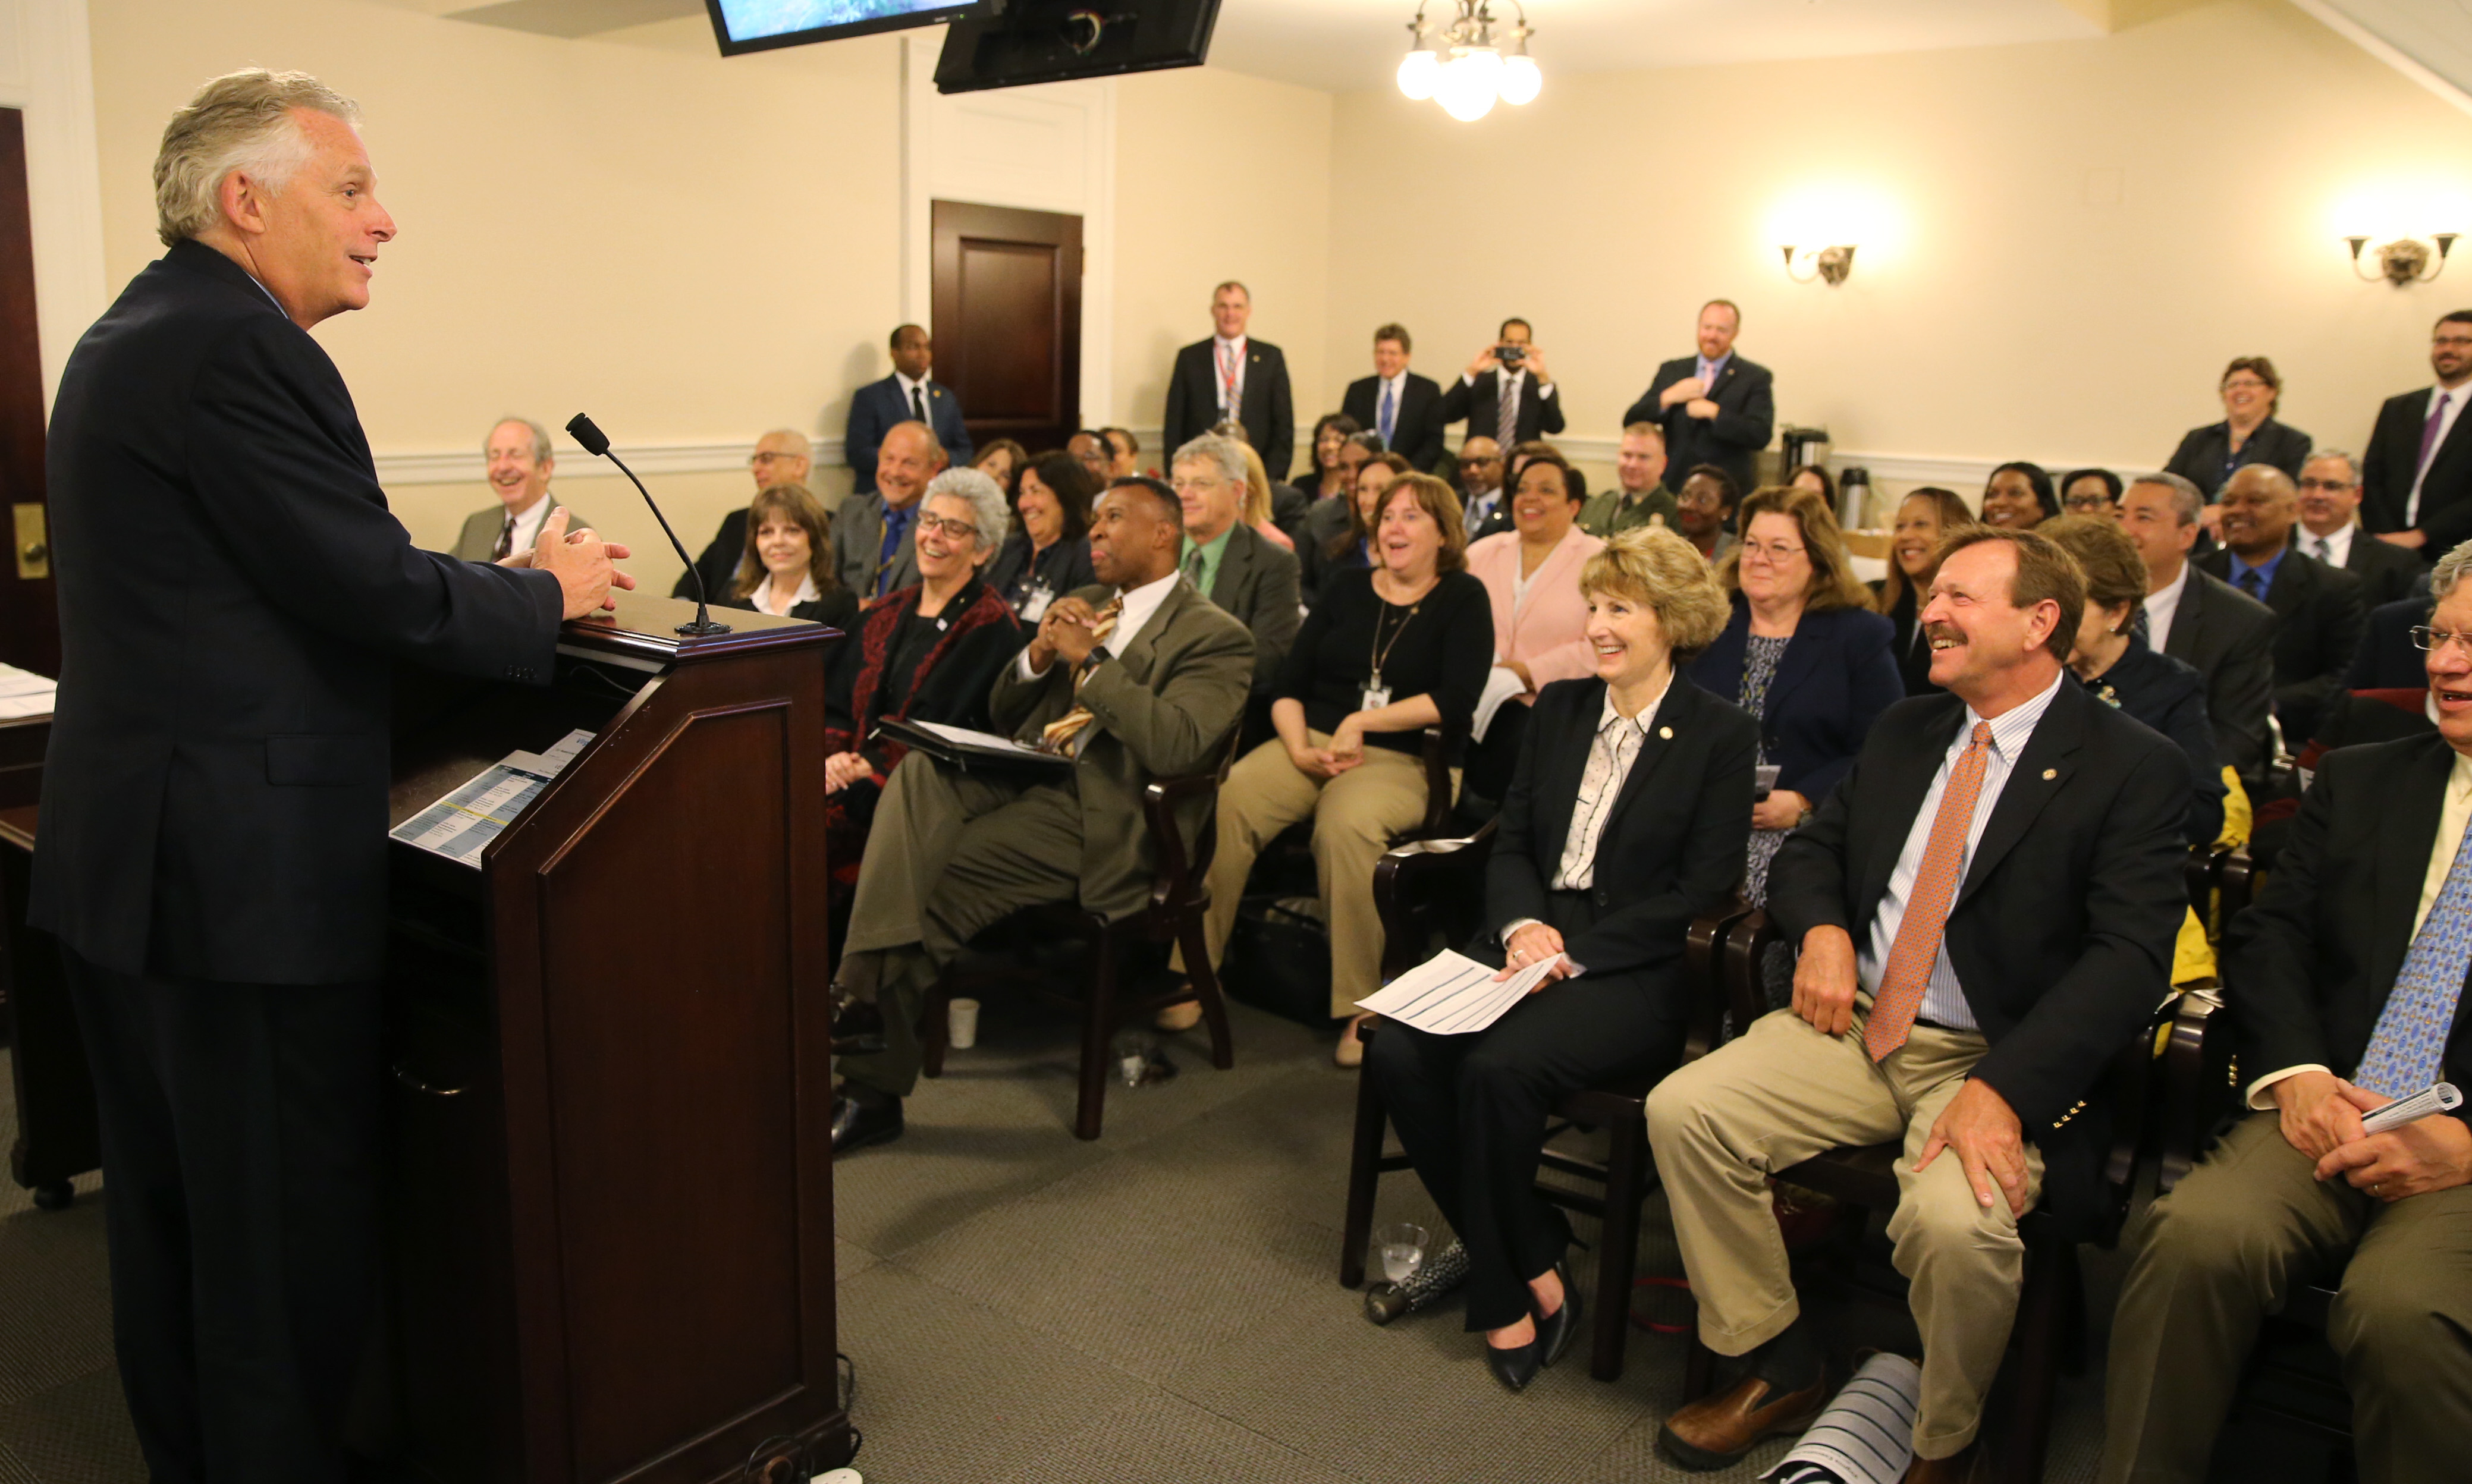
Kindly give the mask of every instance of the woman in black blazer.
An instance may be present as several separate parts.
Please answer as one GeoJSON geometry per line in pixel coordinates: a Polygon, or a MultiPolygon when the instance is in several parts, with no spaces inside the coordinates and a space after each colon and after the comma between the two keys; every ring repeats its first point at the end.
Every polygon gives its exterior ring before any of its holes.
{"type": "Polygon", "coordinates": [[[1079,459],[1065,452],[1052,451],[1029,462],[1019,471],[1010,502],[1018,528],[986,568],[986,579],[1015,616],[1034,625],[1054,599],[1094,582],[1087,534],[1090,511],[1101,483],[1079,459]]]}
{"type": "Polygon", "coordinates": [[[786,484],[764,487],[750,504],[747,514],[745,546],[730,587],[715,605],[806,620],[844,630],[853,624],[859,610],[857,598],[835,577],[829,537],[829,517],[820,502],[801,485],[786,484]]]}
{"type": "Polygon", "coordinates": [[[2310,436],[2274,419],[2282,381],[2270,359],[2262,356],[2235,358],[2226,367],[2219,388],[2226,413],[2225,420],[2189,431],[2164,468],[2194,482],[2213,504],[2217,492],[2238,467],[2253,463],[2268,463],[2296,481],[2314,443],[2310,436]]]}
{"type": "Polygon", "coordinates": [[[1690,665],[1694,681],[1761,718],[1761,763],[1778,768],[1773,782],[1754,805],[1745,877],[1745,896],[1755,905],[1765,903],[1767,866],[1784,836],[1816,809],[1851,766],[1878,716],[1906,694],[1891,648],[1894,634],[1889,620],[1869,610],[1870,593],[1854,577],[1833,512],[1815,492],[1772,485],[1753,493],[1742,506],[1743,542],[1719,565],[1718,578],[1735,592],[1731,619],[1713,644],[1690,665]]]}
{"type": "Polygon", "coordinates": [[[1581,1327],[1581,1301],[1563,1260],[1572,1235],[1562,1215],[1533,1191],[1549,1110],[1561,1095],[1641,1070],[1669,1068],[1678,1055],[1691,1006],[1680,970],[1689,922],[1724,900],[1741,874],[1758,732],[1752,718],[1696,685],[1676,667],[1721,631],[1725,600],[1693,546],[1661,527],[1622,532],[1583,567],[1598,675],[1551,683],[1537,695],[1486,867],[1485,930],[1469,953],[1511,970],[1565,953],[1564,966],[1483,1032],[1446,1036],[1388,1024],[1372,1039],[1367,1061],[1406,1152],[1469,1256],[1466,1328],[1485,1332],[1488,1368],[1514,1391],[1562,1354],[1581,1327]]]}

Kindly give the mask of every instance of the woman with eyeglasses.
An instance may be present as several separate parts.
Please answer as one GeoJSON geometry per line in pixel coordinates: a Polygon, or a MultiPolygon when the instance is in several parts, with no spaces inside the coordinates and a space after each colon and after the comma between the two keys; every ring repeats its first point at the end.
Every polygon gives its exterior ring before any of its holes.
{"type": "Polygon", "coordinates": [[[2223,420],[2189,431],[2164,468],[2190,480],[2204,493],[2211,507],[2217,493],[2238,467],[2253,463],[2268,463],[2296,481],[2314,442],[2309,435],[2275,420],[2282,381],[2269,357],[2238,357],[2228,364],[2218,386],[2225,415],[2223,420]]]}
{"type": "Polygon", "coordinates": [[[1352,472],[1342,457],[1349,438],[1364,430],[1354,418],[1341,412],[1322,415],[1315,425],[1311,444],[1311,465],[1298,480],[1298,485],[1314,502],[1339,494],[1352,485],[1352,472]]]}
{"type": "Polygon", "coordinates": [[[1870,610],[1870,593],[1855,578],[1834,513],[1817,492],[1787,485],[1758,489],[1742,504],[1742,542],[1718,568],[1719,581],[1733,593],[1731,619],[1716,642],[1691,665],[1696,683],[1761,718],[1761,789],[1754,798],[1744,893],[1755,906],[1764,903],[1768,866],[1779,845],[1848,770],[1879,714],[1906,694],[1891,648],[1894,631],[1888,619],[1870,610]]]}
{"type": "Polygon", "coordinates": [[[2071,471],[2060,480],[2058,489],[2063,514],[2088,516],[2118,522],[2120,518],[2120,501],[2125,485],[2119,475],[2106,468],[2089,467],[2071,471]]]}
{"type": "Polygon", "coordinates": [[[868,609],[857,632],[839,646],[827,690],[826,729],[827,853],[836,903],[844,906],[854,885],[873,812],[884,783],[908,749],[873,735],[879,722],[895,718],[989,730],[988,702],[997,675],[1027,642],[1021,626],[1002,598],[979,576],[1002,546],[1008,519],[1001,488],[976,469],[948,469],[930,482],[914,527],[919,583],[893,591],[868,609]]]}
{"type": "Polygon", "coordinates": [[[1036,624],[1053,599],[1094,582],[1086,532],[1091,506],[1100,486],[1082,459],[1057,450],[1038,457],[1021,469],[1011,505],[1020,529],[1007,540],[988,568],[986,579],[1010,609],[1026,623],[1036,624]]]}

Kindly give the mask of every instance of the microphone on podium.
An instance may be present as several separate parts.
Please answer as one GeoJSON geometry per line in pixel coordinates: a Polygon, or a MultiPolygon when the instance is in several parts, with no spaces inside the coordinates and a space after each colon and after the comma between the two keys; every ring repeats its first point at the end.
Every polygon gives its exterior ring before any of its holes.
{"type": "Polygon", "coordinates": [[[610,451],[609,439],[585,413],[577,413],[566,425],[566,430],[589,455],[608,459],[637,487],[694,580],[699,599],[696,619],[676,628],[677,633],[690,637],[730,633],[732,626],[711,620],[706,604],[707,596],[701,573],[647,489],[630,468],[610,451]]]}

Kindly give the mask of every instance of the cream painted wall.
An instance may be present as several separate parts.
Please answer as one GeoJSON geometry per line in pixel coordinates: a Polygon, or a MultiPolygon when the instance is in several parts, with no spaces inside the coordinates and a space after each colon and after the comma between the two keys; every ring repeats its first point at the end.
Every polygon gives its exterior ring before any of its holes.
{"type": "Polygon", "coordinates": [[[1541,99],[1469,126],[1387,91],[1337,100],[1332,157],[1380,163],[1381,197],[1416,210],[1343,212],[1333,224],[1328,379],[1356,373],[1371,325],[1398,318],[1419,336],[1419,368],[1450,376],[1507,313],[1530,317],[1565,389],[1573,437],[1609,438],[1661,359],[1689,352],[1697,306],[1718,294],[1745,305],[1742,351],[1778,372],[1780,421],[1827,425],[1838,450],[1966,459],[2159,465],[2186,429],[2222,416],[2212,387],[2231,355],[2268,353],[2286,374],[2285,416],[2322,442],[2360,447],[2381,398],[2426,380],[2426,330],[2438,313],[2472,300],[2472,262],[2435,285],[2399,290],[2352,278],[2340,232],[2472,230],[2472,121],[2279,0],[2229,0],[2092,40],[1811,62],[1601,75],[1548,74],[1541,99]],[[1788,282],[1777,256],[1782,219],[1835,194],[1861,251],[1843,287],[1788,282]],[[2347,212],[2346,200],[2382,196],[2428,202],[2426,210],[2347,212]]]}
{"type": "Polygon", "coordinates": [[[1138,75],[1118,80],[1116,422],[1138,429],[1158,428],[1176,349],[1213,333],[1208,309],[1213,286],[1231,277],[1247,282],[1255,303],[1251,333],[1281,347],[1288,360],[1298,419],[1308,425],[1325,401],[1335,406],[1344,383],[1329,381],[1324,368],[1334,151],[1331,94],[1205,67],[1138,75]]]}

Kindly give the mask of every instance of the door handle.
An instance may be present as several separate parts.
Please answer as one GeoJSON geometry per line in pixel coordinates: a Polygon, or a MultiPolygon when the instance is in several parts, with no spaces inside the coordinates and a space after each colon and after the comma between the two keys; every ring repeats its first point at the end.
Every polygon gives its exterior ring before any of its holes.
{"type": "Polygon", "coordinates": [[[40,503],[21,503],[12,507],[17,577],[28,580],[50,577],[50,554],[47,532],[47,506],[40,503]]]}

